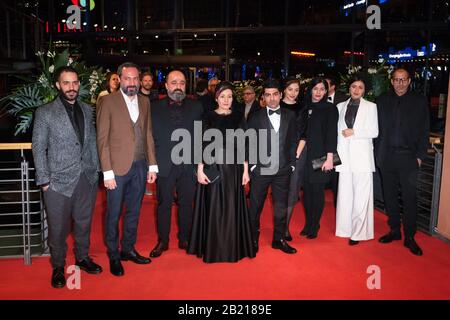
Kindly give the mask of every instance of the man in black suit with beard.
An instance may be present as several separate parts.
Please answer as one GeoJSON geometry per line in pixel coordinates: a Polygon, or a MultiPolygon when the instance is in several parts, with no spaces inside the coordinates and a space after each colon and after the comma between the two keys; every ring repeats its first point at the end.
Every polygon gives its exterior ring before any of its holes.
{"type": "Polygon", "coordinates": [[[379,128],[379,135],[375,142],[376,160],[381,172],[385,206],[386,211],[389,217],[388,223],[391,231],[380,238],[378,242],[387,243],[401,239],[401,226],[403,222],[404,236],[404,246],[408,248],[413,255],[421,256],[423,252],[414,239],[417,227],[416,223],[417,217],[417,188],[418,172],[423,160],[427,154],[429,135],[429,118],[428,103],[426,97],[410,91],[409,87],[411,79],[407,70],[403,69],[397,69],[390,80],[394,90],[379,97],[377,101],[379,128]],[[402,215],[400,215],[400,210],[398,194],[400,188],[403,206],[402,215]]]}
{"type": "MultiPolygon", "coordinates": [[[[195,193],[196,183],[193,164],[193,156],[189,158],[188,163],[174,164],[171,158],[172,148],[179,143],[171,140],[172,133],[177,129],[184,129],[188,131],[193,142],[194,136],[194,122],[201,120],[203,109],[200,102],[186,97],[186,77],[181,71],[175,70],[167,74],[166,85],[168,97],[152,103],[151,109],[153,130],[153,135],[158,166],[157,191],[158,206],[157,211],[157,220],[158,242],[154,249],[150,252],[150,257],[157,258],[168,248],[171,218],[171,210],[174,198],[174,190],[178,199],[178,231],[179,248],[185,250],[188,244],[189,235],[192,222],[193,198],[195,193]]],[[[194,151],[191,147],[191,155],[194,151]]]]}
{"type": "MultiPolygon", "coordinates": [[[[278,80],[268,79],[263,86],[263,94],[267,107],[255,112],[248,122],[248,128],[256,130],[258,137],[258,148],[263,143],[267,143],[267,153],[270,159],[270,164],[265,163],[258,152],[257,164],[249,164],[251,172],[252,186],[250,193],[250,213],[252,224],[255,250],[257,252],[260,232],[260,219],[269,186],[272,186],[272,196],[274,207],[274,229],[272,243],[272,247],[290,255],[298,251],[289,245],[284,238],[286,226],[286,219],[289,184],[291,173],[295,168],[295,161],[297,142],[295,115],[292,111],[280,108],[281,93],[278,80]],[[264,137],[258,134],[259,130],[264,130],[268,133],[266,141],[260,141],[264,137]]],[[[251,161],[251,154],[249,160],[251,161]]]]}

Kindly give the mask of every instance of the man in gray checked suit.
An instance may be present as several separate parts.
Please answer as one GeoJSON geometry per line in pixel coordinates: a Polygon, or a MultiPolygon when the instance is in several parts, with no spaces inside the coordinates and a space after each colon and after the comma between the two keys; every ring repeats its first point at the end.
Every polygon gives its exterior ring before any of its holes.
{"type": "Polygon", "coordinates": [[[53,270],[51,282],[52,286],[56,288],[64,287],[66,283],[64,272],[65,261],[67,249],[66,239],[70,232],[72,221],[75,241],[74,249],[76,258],[76,264],[80,269],[93,274],[102,272],[102,268],[93,262],[88,255],[90,240],[90,232],[92,217],[96,199],[99,165],[96,143],[96,134],[93,122],[92,109],[89,105],[77,100],[80,86],[77,72],[71,67],[62,67],[55,71],[55,84],[59,91],[59,96],[52,102],[38,108],[35,114],[32,142],[32,148],[36,172],[36,184],[42,188],[48,218],[49,234],[49,243],[53,270]]]}

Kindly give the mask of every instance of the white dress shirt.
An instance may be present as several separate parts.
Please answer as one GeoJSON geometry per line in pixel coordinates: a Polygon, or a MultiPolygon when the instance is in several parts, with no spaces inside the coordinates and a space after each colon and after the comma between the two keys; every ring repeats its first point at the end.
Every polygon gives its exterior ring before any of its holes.
{"type": "MultiPolygon", "coordinates": [[[[138,120],[139,114],[138,95],[135,95],[133,99],[132,99],[128,96],[120,89],[120,91],[123,97],[127,107],[130,117],[134,124],[138,120]]],[[[110,180],[115,178],[115,174],[114,174],[113,170],[111,170],[103,172],[104,178],[104,180],[110,180]]],[[[149,168],[149,172],[153,172],[158,173],[158,166],[156,165],[150,165],[149,168]]]]}
{"type": "Polygon", "coordinates": [[[277,107],[279,108],[272,109],[268,107],[266,108],[269,119],[275,131],[276,132],[278,133],[280,126],[280,121],[281,115],[276,113],[271,113],[273,114],[269,115],[269,110],[276,111],[280,109],[280,106],[277,107]]]}
{"type": "Polygon", "coordinates": [[[334,103],[335,91],[334,93],[328,96],[327,101],[333,103],[334,103]]]}

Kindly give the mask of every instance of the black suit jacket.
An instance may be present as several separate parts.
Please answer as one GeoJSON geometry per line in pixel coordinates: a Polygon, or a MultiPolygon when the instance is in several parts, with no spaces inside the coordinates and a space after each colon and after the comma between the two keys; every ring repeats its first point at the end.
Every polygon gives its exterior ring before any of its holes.
{"type": "Polygon", "coordinates": [[[335,106],[340,103],[346,101],[349,97],[346,95],[340,92],[335,92],[334,100],[333,103],[335,106]]]}
{"type": "MultiPolygon", "coordinates": [[[[279,133],[279,149],[280,169],[289,166],[295,166],[296,156],[296,150],[298,142],[296,129],[295,114],[294,112],[281,108],[281,115],[279,133]]],[[[272,127],[270,120],[267,113],[267,108],[260,108],[249,120],[247,127],[249,129],[255,129],[257,133],[261,129],[266,129],[270,131],[272,127]]],[[[268,167],[271,165],[262,163],[259,154],[260,143],[267,143],[267,154],[272,155],[271,137],[268,133],[266,142],[260,141],[261,137],[258,136],[257,141],[258,151],[257,164],[256,162],[257,167],[251,172],[260,172],[261,167],[268,167]]],[[[249,167],[251,168],[253,165],[250,160],[249,167]]],[[[250,148],[255,145],[251,144],[250,148]]]]}
{"type": "MultiPolygon", "coordinates": [[[[153,137],[155,145],[155,150],[159,173],[157,174],[163,177],[167,177],[173,164],[171,160],[171,156],[172,148],[180,142],[176,141],[171,141],[172,132],[177,129],[172,122],[170,117],[169,102],[169,98],[165,98],[158,101],[154,101],[151,106],[151,113],[153,133],[153,137]]],[[[191,138],[191,159],[190,163],[185,165],[191,166],[193,164],[194,152],[193,146],[194,136],[194,121],[201,121],[203,111],[202,104],[198,101],[187,98],[184,98],[182,105],[182,123],[181,127],[189,131],[191,138]]]]}
{"type": "MultiPolygon", "coordinates": [[[[402,121],[401,133],[413,155],[417,158],[424,159],[426,155],[429,144],[429,118],[428,103],[425,97],[413,92],[407,92],[402,98],[402,109],[400,109],[401,123],[402,121]]],[[[375,152],[377,165],[381,168],[384,164],[390,153],[390,139],[392,135],[394,112],[394,105],[396,97],[396,93],[392,91],[380,96],[377,100],[377,104],[379,128],[379,133],[378,137],[375,141],[375,152]]]]}

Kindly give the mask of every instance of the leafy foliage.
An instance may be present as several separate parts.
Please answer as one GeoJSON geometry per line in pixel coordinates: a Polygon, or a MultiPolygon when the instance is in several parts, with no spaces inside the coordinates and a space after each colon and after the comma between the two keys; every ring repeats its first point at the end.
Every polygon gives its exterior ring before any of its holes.
{"type": "Polygon", "coordinates": [[[35,54],[39,59],[40,64],[39,68],[40,74],[30,79],[23,79],[26,83],[16,89],[9,95],[0,100],[0,106],[1,110],[0,114],[4,114],[4,111],[14,116],[17,120],[15,134],[24,133],[28,131],[32,122],[34,113],[38,107],[50,102],[58,95],[58,91],[54,84],[53,77],[54,71],[63,66],[71,66],[78,72],[80,83],[79,98],[86,103],[91,103],[100,91],[101,85],[105,78],[105,74],[101,68],[95,67],[88,67],[83,61],[75,61],[70,55],[67,49],[60,53],[52,51],[43,52],[39,51],[35,54]]]}

